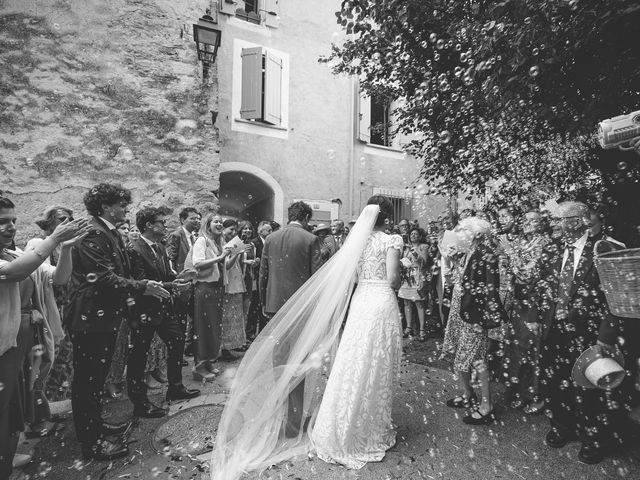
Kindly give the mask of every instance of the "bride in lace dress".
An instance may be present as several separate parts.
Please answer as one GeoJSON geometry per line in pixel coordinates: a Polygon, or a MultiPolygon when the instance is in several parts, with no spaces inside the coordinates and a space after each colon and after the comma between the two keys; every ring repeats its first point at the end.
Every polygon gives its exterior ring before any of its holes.
{"type": "Polygon", "coordinates": [[[212,480],[236,480],[249,471],[262,470],[280,462],[311,453],[328,462],[342,464],[349,468],[360,468],[368,462],[381,461],[386,451],[396,443],[391,416],[394,381],[398,373],[401,356],[401,322],[394,289],[400,286],[399,265],[403,244],[400,235],[388,235],[383,232],[386,221],[394,215],[391,202],[381,195],[370,198],[342,248],[295,293],[275,315],[249,348],[238,369],[218,429],[211,465],[212,480]],[[341,333],[344,318],[347,323],[341,333]]]}
{"type": "Polygon", "coordinates": [[[392,288],[399,288],[398,264],[403,247],[402,238],[398,235],[388,235],[383,232],[384,225],[377,222],[358,263],[358,285],[351,302],[349,313],[314,426],[310,436],[312,445],[318,457],[327,462],[343,464],[349,468],[359,469],[369,462],[381,461],[386,451],[394,445],[396,437],[391,418],[393,394],[393,382],[397,376],[402,350],[402,335],[399,311],[396,296],[392,288]]]}

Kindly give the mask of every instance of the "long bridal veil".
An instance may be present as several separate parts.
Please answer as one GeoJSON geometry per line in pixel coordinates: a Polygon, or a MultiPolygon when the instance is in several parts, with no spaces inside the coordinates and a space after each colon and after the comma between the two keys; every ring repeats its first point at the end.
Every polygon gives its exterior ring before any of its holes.
{"type": "Polygon", "coordinates": [[[245,354],[236,374],[218,429],[211,466],[211,479],[216,480],[235,480],[245,472],[263,469],[287,459],[306,454],[309,446],[307,431],[312,430],[339,340],[339,332],[346,314],[355,281],[358,262],[374,226],[379,210],[379,205],[367,205],[362,212],[342,248],[297,291],[270,321],[245,354]],[[301,401],[291,400],[297,395],[301,401]]]}

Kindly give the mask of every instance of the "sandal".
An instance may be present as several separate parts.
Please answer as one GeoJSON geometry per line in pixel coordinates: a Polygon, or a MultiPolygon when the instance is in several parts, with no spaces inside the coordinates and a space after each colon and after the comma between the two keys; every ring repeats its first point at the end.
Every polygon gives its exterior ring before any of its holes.
{"type": "Polygon", "coordinates": [[[407,338],[413,336],[413,329],[406,327],[403,333],[403,338],[407,338]]]}
{"type": "Polygon", "coordinates": [[[478,409],[474,409],[474,411],[469,415],[463,418],[463,422],[466,424],[475,425],[485,425],[496,421],[496,417],[493,409],[483,416],[478,409]]]}
{"type": "Polygon", "coordinates": [[[477,403],[477,397],[475,393],[470,397],[465,397],[461,395],[457,396],[452,399],[450,399],[446,402],[446,406],[453,408],[470,408],[473,404],[477,403]]]}
{"type": "Polygon", "coordinates": [[[425,331],[424,330],[420,330],[419,335],[419,340],[423,342],[427,340],[427,335],[425,331]]]}

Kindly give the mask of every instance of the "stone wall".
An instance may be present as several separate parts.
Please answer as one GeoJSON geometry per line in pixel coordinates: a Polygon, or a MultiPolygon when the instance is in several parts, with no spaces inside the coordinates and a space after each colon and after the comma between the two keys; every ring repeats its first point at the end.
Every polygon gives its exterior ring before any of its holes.
{"type": "Polygon", "coordinates": [[[219,151],[217,130],[212,124],[210,111],[218,109],[217,70],[212,68],[208,82],[202,81],[202,67],[197,61],[191,26],[204,12],[210,2],[197,0],[0,0],[0,189],[7,191],[16,204],[19,218],[18,246],[37,233],[33,221],[46,205],[59,204],[72,207],[78,216],[85,214],[81,196],[93,184],[106,181],[120,183],[134,191],[133,211],[146,204],[163,205],[176,209],[186,204],[214,208],[219,182],[219,151]]]}

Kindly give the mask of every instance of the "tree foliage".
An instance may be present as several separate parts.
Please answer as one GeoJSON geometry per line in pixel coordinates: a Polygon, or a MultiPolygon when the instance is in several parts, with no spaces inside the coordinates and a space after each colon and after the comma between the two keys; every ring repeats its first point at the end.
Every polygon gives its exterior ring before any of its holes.
{"type": "Polygon", "coordinates": [[[336,17],[348,35],[342,45],[333,44],[331,53],[320,60],[329,63],[336,74],[344,73],[359,76],[362,90],[369,95],[403,101],[396,111],[398,132],[419,134],[409,147],[411,153],[424,161],[422,175],[435,190],[483,192],[489,182],[497,180],[502,198],[526,194],[533,189],[556,194],[582,186],[593,190],[603,181],[590,165],[589,158],[595,151],[594,135],[598,121],[640,108],[640,44],[637,40],[636,28],[640,23],[640,3],[636,0],[475,0],[344,0],[336,17]]]}

